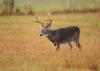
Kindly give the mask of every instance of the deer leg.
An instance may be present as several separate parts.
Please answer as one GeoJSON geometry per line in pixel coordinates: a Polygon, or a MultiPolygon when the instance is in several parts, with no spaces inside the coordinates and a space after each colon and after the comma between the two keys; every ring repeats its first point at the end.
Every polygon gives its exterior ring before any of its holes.
{"type": "Polygon", "coordinates": [[[54,43],[54,46],[56,46],[56,43],[54,43]]]}
{"type": "Polygon", "coordinates": [[[70,47],[71,50],[73,48],[71,44],[72,43],[68,43],[70,47]]]}
{"type": "Polygon", "coordinates": [[[81,46],[78,38],[76,41],[75,39],[75,42],[79,49],[81,49],[81,46]]]}
{"type": "Polygon", "coordinates": [[[59,51],[60,49],[60,45],[58,44],[57,43],[56,51],[59,51]]]}
{"type": "Polygon", "coordinates": [[[77,45],[80,50],[81,48],[81,46],[79,42],[78,41],[77,45]]]}

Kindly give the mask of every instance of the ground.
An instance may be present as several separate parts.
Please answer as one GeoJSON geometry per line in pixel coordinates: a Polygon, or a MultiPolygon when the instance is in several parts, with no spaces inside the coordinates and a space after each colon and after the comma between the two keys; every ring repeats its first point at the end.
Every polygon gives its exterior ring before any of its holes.
{"type": "MultiPolygon", "coordinates": [[[[36,20],[35,16],[4,16],[0,17],[0,71],[100,71],[100,13],[88,13],[84,14],[70,14],[52,15],[51,17],[53,21],[52,25],[52,29],[58,29],[56,28],[66,27],[70,26],[75,25],[79,27],[81,31],[80,36],[80,42],[82,47],[81,51],[76,47],[75,43],[72,43],[73,47],[73,48],[71,51],[70,48],[67,44],[62,44],[59,52],[55,52],[55,48],[51,42],[44,36],[45,37],[40,37],[39,34],[40,30],[41,30],[38,23],[33,23],[34,20],[36,20]]],[[[40,20],[41,20],[49,18],[49,17],[45,15],[38,16],[40,20]]]]}

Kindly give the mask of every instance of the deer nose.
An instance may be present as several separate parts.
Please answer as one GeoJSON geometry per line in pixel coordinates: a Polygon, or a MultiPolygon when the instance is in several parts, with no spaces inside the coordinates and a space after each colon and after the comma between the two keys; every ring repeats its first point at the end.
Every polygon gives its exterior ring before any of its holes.
{"type": "Polygon", "coordinates": [[[41,33],[40,36],[43,36],[41,33]]]}

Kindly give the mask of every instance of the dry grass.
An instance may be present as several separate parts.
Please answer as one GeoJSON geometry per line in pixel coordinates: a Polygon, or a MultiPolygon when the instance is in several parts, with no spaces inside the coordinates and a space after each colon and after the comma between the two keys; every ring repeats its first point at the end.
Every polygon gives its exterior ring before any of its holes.
{"type": "MultiPolygon", "coordinates": [[[[39,34],[40,29],[38,24],[33,24],[33,20],[35,20],[35,17],[33,16],[16,16],[0,17],[0,71],[100,71],[100,15],[99,13],[95,14],[87,13],[89,14],[76,14],[60,15],[56,15],[52,16],[53,20],[53,24],[52,27],[53,29],[62,27],[66,26],[75,25],[79,26],[81,30],[81,36],[80,40],[82,47],[82,51],[79,51],[79,50],[73,42],[73,47],[72,51],[67,44],[61,45],[61,50],[57,53],[55,52],[55,48],[53,45],[48,39],[44,37],[40,37],[39,34]]],[[[40,16],[40,19],[45,18],[49,18],[46,16],[40,16]]]]}

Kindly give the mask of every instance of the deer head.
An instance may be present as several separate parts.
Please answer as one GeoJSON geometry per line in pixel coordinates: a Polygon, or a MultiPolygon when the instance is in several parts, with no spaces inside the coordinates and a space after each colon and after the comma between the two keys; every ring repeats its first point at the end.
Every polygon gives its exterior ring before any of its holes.
{"type": "Polygon", "coordinates": [[[41,28],[41,31],[40,36],[47,35],[48,35],[48,34],[51,29],[50,29],[52,22],[51,18],[50,20],[44,20],[42,21],[47,21],[47,23],[46,23],[39,21],[37,15],[36,17],[36,21],[33,21],[39,23],[41,28]],[[44,26],[44,24],[45,24],[45,25],[44,26]]]}

